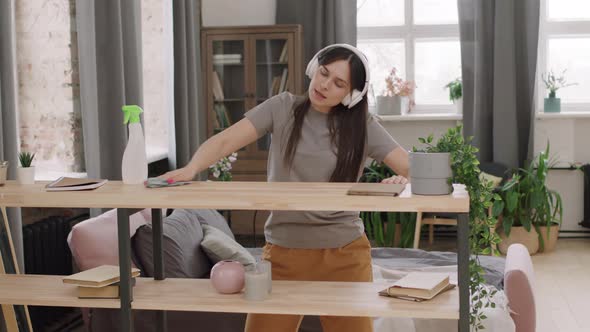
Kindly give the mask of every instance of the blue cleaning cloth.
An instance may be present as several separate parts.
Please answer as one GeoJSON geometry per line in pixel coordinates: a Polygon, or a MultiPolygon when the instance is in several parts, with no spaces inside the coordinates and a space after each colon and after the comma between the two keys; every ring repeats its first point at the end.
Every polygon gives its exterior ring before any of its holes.
{"type": "Polygon", "coordinates": [[[145,187],[150,188],[169,187],[186,185],[192,183],[187,181],[172,182],[168,182],[168,180],[157,178],[147,178],[149,179],[144,182],[145,187]]]}

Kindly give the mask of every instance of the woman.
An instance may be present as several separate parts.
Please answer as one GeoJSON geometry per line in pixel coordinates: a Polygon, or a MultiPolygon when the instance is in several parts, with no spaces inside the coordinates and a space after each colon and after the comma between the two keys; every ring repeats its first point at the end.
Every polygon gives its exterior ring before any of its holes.
{"type": "MultiPolygon", "coordinates": [[[[180,169],[164,174],[163,178],[179,181],[192,180],[194,176],[221,158],[253,142],[267,133],[272,133],[268,164],[268,181],[329,182],[358,182],[367,156],[385,163],[399,175],[382,181],[386,183],[407,183],[408,155],[369,113],[366,94],[369,80],[368,66],[365,56],[357,49],[347,44],[335,44],[322,49],[309,63],[306,74],[312,79],[306,96],[295,96],[286,92],[271,98],[246,113],[245,118],[202,144],[188,165],[180,169]]],[[[346,281],[372,281],[370,245],[358,212],[328,211],[273,211],[265,225],[266,244],[262,256],[271,262],[273,279],[278,280],[346,281]]],[[[297,330],[303,316],[287,315],[249,314],[246,323],[246,332],[277,331],[293,332],[297,330]]],[[[372,319],[367,317],[320,317],[324,332],[367,332],[372,331],[372,319]]]]}

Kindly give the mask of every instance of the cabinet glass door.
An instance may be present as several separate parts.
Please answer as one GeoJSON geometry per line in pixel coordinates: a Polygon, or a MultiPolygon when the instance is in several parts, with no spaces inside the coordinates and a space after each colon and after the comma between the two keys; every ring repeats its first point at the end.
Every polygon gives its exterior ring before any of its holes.
{"type": "Polygon", "coordinates": [[[210,87],[213,107],[212,112],[212,134],[215,134],[234,124],[238,121],[242,119],[247,107],[246,102],[248,96],[246,92],[246,61],[245,40],[212,40],[212,47],[213,52],[209,61],[211,71],[212,69],[210,87]]]}
{"type": "MultiPolygon", "coordinates": [[[[292,42],[288,34],[275,34],[271,35],[258,37],[255,42],[255,87],[256,105],[275,95],[279,94],[285,91],[289,91],[293,92],[293,85],[291,77],[291,55],[292,42]]],[[[269,148],[270,138],[268,134],[257,142],[257,146],[258,150],[266,151],[269,148]]]]}

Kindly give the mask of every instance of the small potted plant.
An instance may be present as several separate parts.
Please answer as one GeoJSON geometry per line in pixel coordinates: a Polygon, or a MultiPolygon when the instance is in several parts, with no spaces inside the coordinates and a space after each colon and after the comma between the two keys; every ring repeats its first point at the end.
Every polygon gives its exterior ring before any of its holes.
{"type": "Polygon", "coordinates": [[[31,165],[35,155],[28,152],[21,152],[19,155],[19,160],[21,167],[17,168],[17,179],[18,183],[23,184],[35,184],[35,167],[31,165]]]}
{"type": "Polygon", "coordinates": [[[437,144],[433,144],[434,135],[430,134],[427,138],[419,138],[419,142],[425,145],[424,149],[413,148],[409,155],[411,182],[411,189],[413,194],[422,195],[449,195],[452,191],[452,186],[451,151],[440,148],[444,146],[445,137],[442,137],[437,144]]]}
{"type": "Polygon", "coordinates": [[[398,76],[397,70],[394,66],[385,80],[386,84],[386,88],[382,93],[382,95],[378,96],[376,101],[377,105],[377,114],[382,115],[400,115],[410,111],[413,106],[414,106],[413,95],[416,86],[414,82],[404,80],[398,76]]]}
{"type": "Polygon", "coordinates": [[[549,96],[544,99],[544,112],[549,113],[556,113],[560,112],[561,107],[560,98],[556,98],[556,93],[560,88],[564,88],[570,86],[578,84],[576,83],[567,83],[565,77],[566,69],[558,77],[551,69],[549,72],[542,75],[542,79],[546,87],[549,91],[549,96]]]}
{"type": "Polygon", "coordinates": [[[462,111],[463,102],[462,99],[462,82],[461,78],[458,78],[454,80],[448,83],[448,84],[444,87],[449,89],[449,98],[455,106],[456,108],[456,112],[460,114],[462,111]]]}

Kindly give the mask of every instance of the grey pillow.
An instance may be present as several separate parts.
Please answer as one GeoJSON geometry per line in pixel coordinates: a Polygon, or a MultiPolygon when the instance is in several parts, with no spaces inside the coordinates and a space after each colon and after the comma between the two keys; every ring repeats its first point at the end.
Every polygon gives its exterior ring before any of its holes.
{"type": "Polygon", "coordinates": [[[242,246],[223,232],[216,228],[203,223],[202,227],[204,233],[204,237],[201,243],[201,246],[210,259],[215,263],[224,260],[237,260],[245,266],[249,266],[255,264],[255,258],[242,246]]]}
{"type": "MultiPolygon", "coordinates": [[[[188,278],[202,278],[208,274],[212,266],[211,262],[200,246],[203,236],[202,224],[207,224],[219,229],[224,234],[233,239],[233,235],[224,218],[216,210],[193,210],[177,209],[169,216],[163,219],[163,254],[165,274],[167,277],[188,278]]],[[[154,271],[153,264],[153,231],[150,223],[139,228],[132,240],[135,256],[147,276],[153,276],[154,271]]]]}
{"type": "Polygon", "coordinates": [[[227,235],[233,239],[235,238],[226,220],[220,213],[213,209],[180,209],[173,212],[174,213],[186,214],[188,216],[193,216],[197,218],[201,224],[206,224],[214,227],[222,231],[227,235]]]}

